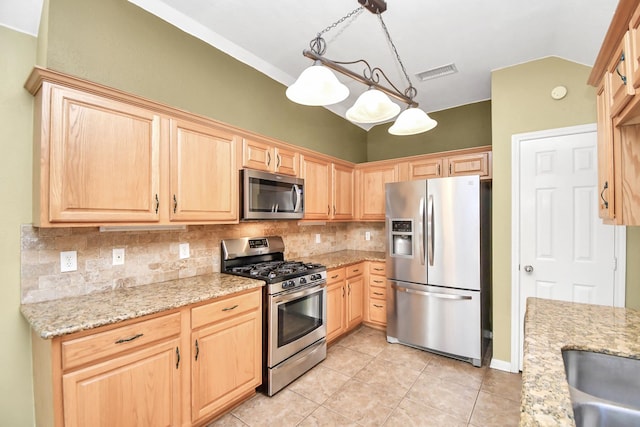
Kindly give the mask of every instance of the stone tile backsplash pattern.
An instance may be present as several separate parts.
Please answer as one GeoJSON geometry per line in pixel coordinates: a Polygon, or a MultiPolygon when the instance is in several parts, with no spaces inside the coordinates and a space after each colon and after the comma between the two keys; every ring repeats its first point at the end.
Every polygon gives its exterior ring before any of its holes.
{"type": "Polygon", "coordinates": [[[384,223],[329,223],[325,225],[299,225],[297,221],[275,221],[271,222],[245,222],[234,225],[189,226],[184,230],[171,230],[100,232],[97,227],[79,228],[38,228],[28,224],[21,227],[21,303],[31,303],[87,294],[123,287],[130,287],[180,278],[196,276],[220,271],[220,240],[241,237],[279,235],[283,237],[286,249],[285,259],[294,259],[347,249],[378,251],[385,251],[384,223]],[[60,273],[60,251],[77,250],[78,270],[74,272],[60,273]],[[112,266],[112,252],[114,248],[125,248],[125,265],[112,266]],[[179,243],[190,243],[190,259],[179,259],[179,243]],[[365,231],[371,231],[371,241],[365,240],[365,231]],[[315,234],[321,234],[321,243],[315,243],[315,234]]]}

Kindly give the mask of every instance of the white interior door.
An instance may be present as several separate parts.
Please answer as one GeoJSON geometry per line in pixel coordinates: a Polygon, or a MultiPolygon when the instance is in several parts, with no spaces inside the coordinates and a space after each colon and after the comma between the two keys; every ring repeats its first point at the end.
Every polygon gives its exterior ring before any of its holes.
{"type": "Polygon", "coordinates": [[[527,297],[534,297],[613,306],[615,302],[616,262],[615,227],[603,224],[598,217],[597,160],[597,139],[595,126],[560,129],[557,134],[544,132],[518,141],[518,153],[519,188],[514,188],[518,193],[519,204],[518,239],[518,265],[514,265],[516,278],[519,289],[514,289],[518,295],[518,323],[513,325],[518,331],[518,368],[522,370],[523,325],[527,297]]]}

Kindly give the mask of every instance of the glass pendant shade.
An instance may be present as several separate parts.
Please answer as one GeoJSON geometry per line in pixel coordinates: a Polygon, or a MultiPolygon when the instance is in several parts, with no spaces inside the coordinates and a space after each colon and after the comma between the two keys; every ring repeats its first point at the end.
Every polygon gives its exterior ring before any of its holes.
{"type": "Polygon", "coordinates": [[[430,118],[425,112],[418,108],[408,108],[399,115],[394,124],[390,127],[388,131],[390,134],[402,136],[418,134],[432,129],[437,126],[437,121],[430,118]]]}
{"type": "Polygon", "coordinates": [[[286,91],[286,95],[290,100],[299,104],[311,106],[324,106],[334,104],[343,101],[349,94],[349,89],[339,81],[333,72],[328,68],[324,66],[314,64],[303,71],[298,78],[295,83],[288,87],[286,91]]]}
{"type": "Polygon", "coordinates": [[[369,89],[360,95],[354,104],[346,113],[346,118],[352,122],[361,123],[374,123],[388,120],[396,116],[400,111],[400,106],[392,102],[386,94],[376,89],[369,89]]]}

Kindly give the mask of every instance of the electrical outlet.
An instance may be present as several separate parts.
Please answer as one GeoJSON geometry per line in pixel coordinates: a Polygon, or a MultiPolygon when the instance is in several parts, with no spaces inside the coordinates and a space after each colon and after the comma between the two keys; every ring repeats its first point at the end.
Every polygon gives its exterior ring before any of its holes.
{"type": "Polygon", "coordinates": [[[123,265],[125,260],[125,249],[123,248],[114,248],[112,252],[113,256],[113,260],[112,265],[123,265]]]}
{"type": "Polygon", "coordinates": [[[64,251],[60,253],[60,261],[61,267],[60,272],[71,272],[77,270],[77,251],[64,251]]]}
{"type": "Polygon", "coordinates": [[[371,239],[371,232],[367,231],[365,233],[365,239],[366,241],[370,241],[371,239]]]}
{"type": "Polygon", "coordinates": [[[190,254],[189,243],[181,243],[179,246],[179,258],[181,259],[185,259],[190,257],[190,254]]]}
{"type": "Polygon", "coordinates": [[[319,234],[315,234],[315,243],[319,244],[320,242],[321,244],[321,235],[319,234]]]}

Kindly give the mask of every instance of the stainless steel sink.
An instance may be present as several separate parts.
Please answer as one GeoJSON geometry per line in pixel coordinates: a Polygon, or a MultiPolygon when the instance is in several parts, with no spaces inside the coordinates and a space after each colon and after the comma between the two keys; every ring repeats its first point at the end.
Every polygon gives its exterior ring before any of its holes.
{"type": "Polygon", "coordinates": [[[586,351],[574,350],[563,350],[563,358],[573,406],[576,425],[580,427],[594,427],[598,426],[621,427],[640,425],[640,360],[586,351]]]}

